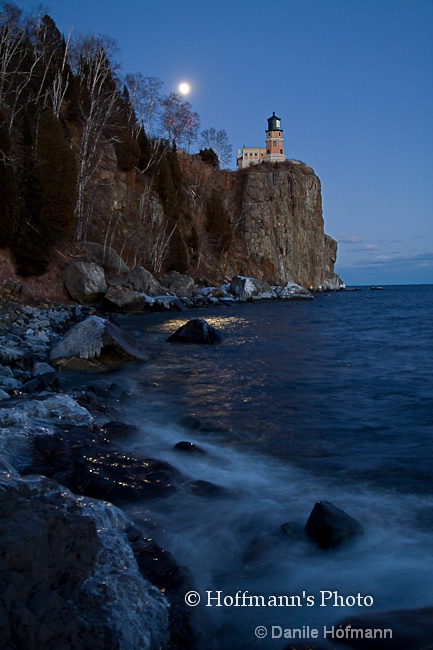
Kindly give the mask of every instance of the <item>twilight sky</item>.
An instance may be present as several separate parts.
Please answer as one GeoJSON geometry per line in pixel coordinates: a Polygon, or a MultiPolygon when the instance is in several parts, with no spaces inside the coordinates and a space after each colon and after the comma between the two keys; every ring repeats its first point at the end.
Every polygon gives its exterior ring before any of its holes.
{"type": "MultiPolygon", "coordinates": [[[[340,243],[336,270],[347,284],[433,283],[433,0],[282,0],[278,3],[267,0],[48,0],[45,6],[61,31],[90,32],[109,35],[117,39],[122,70],[161,78],[164,95],[176,90],[180,81],[188,81],[193,87],[188,99],[201,118],[201,128],[226,129],[235,154],[240,146],[264,146],[266,120],[274,112],[281,117],[286,157],[302,160],[314,169],[322,183],[325,231],[340,243]]],[[[28,0],[17,0],[18,5],[27,9],[37,4],[28,0]]]]}

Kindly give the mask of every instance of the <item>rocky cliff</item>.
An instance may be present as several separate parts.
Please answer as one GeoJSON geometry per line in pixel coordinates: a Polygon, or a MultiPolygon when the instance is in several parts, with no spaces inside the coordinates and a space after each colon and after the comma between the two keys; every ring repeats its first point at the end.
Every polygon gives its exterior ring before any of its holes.
{"type": "MultiPolygon", "coordinates": [[[[216,170],[197,155],[177,154],[179,172],[170,214],[161,196],[161,182],[159,178],[150,178],[136,170],[122,171],[117,168],[115,151],[112,147],[108,155],[102,158],[88,198],[92,205],[91,217],[85,227],[85,240],[99,244],[106,250],[111,247],[118,251],[130,269],[140,264],[157,276],[174,269],[192,276],[197,283],[214,284],[228,282],[235,275],[251,276],[272,284],[285,284],[289,281],[314,289],[338,289],[342,283],[334,272],[338,244],[324,232],[320,181],[311,168],[301,163],[290,161],[274,164],[263,164],[237,172],[216,170]]],[[[78,246],[56,247],[56,258],[49,271],[36,282],[28,281],[33,291],[39,296],[41,285],[45,296],[61,296],[62,270],[71,261],[89,258],[81,241],[78,246]],[[59,273],[53,271],[60,265],[59,273]]],[[[3,252],[0,261],[0,281],[17,280],[3,252]]]]}
{"type": "Polygon", "coordinates": [[[249,257],[255,258],[271,276],[267,280],[283,284],[292,281],[308,287],[317,288],[323,286],[327,288],[330,281],[338,282],[334,275],[334,264],[336,259],[337,243],[324,233],[324,222],[322,214],[321,182],[311,168],[299,163],[288,163],[279,165],[261,165],[252,168],[244,175],[241,206],[243,217],[244,238],[249,257]]]}
{"type": "Polygon", "coordinates": [[[339,279],[334,272],[338,243],[324,233],[324,225],[320,181],[311,168],[301,163],[262,164],[239,172],[215,172],[207,176],[199,175],[200,163],[196,156],[182,159],[182,168],[185,185],[189,190],[190,197],[186,212],[201,234],[200,242],[210,235],[206,218],[206,207],[210,195],[216,191],[220,197],[224,212],[223,218],[229,221],[233,236],[230,244],[219,257],[212,253],[212,245],[205,258],[212,261],[212,267],[227,276],[238,274],[254,276],[271,283],[285,284],[288,280],[312,288],[338,289],[340,285],[339,279]],[[199,176],[202,182],[193,182],[199,176]]]}

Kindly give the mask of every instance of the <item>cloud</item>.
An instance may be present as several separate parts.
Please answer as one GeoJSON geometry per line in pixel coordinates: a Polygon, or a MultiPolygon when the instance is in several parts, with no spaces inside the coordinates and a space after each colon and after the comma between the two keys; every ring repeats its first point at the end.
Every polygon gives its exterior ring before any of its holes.
{"type": "Polygon", "coordinates": [[[337,237],[337,241],[340,245],[341,243],[348,244],[358,244],[363,242],[365,238],[356,235],[350,234],[342,234],[337,237]]]}
{"type": "Polygon", "coordinates": [[[379,246],[372,244],[367,244],[364,246],[360,247],[355,250],[359,251],[372,251],[379,250],[379,246]]]}
{"type": "Polygon", "coordinates": [[[418,265],[430,265],[433,261],[433,250],[431,251],[423,251],[410,254],[400,252],[378,255],[368,261],[364,260],[358,260],[354,262],[354,265],[361,267],[395,266],[418,265]]]}

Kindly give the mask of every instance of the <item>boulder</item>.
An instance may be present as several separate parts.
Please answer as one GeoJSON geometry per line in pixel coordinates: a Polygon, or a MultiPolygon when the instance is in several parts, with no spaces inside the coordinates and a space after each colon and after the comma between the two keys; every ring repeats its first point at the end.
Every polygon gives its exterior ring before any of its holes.
{"type": "Polygon", "coordinates": [[[141,313],[149,310],[153,301],[149,301],[146,295],[137,291],[128,288],[124,286],[110,286],[104,298],[105,305],[107,305],[111,309],[125,313],[141,313]]]}
{"type": "Polygon", "coordinates": [[[162,496],[172,493],[183,480],[181,473],[174,467],[165,461],[142,457],[136,454],[123,452],[111,446],[102,430],[71,426],[65,431],[58,430],[52,434],[36,436],[33,442],[34,446],[32,464],[25,468],[25,474],[42,474],[57,481],[77,494],[113,502],[121,500],[133,501],[154,496],[162,496]]]}
{"type": "Polygon", "coordinates": [[[183,275],[176,271],[172,271],[163,275],[159,279],[162,286],[167,289],[170,293],[174,293],[178,297],[192,298],[194,291],[194,281],[192,277],[185,275],[183,275]]]}
{"type": "Polygon", "coordinates": [[[135,266],[127,275],[127,281],[133,290],[152,296],[156,296],[164,293],[162,286],[154,277],[151,273],[141,266],[135,266]]]}
{"type": "Polygon", "coordinates": [[[328,501],[318,501],[315,505],[306,524],[305,530],[309,538],[322,548],[327,549],[338,547],[363,535],[365,530],[362,525],[343,510],[338,508],[328,501]]]}
{"type": "Polygon", "coordinates": [[[124,275],[129,272],[129,268],[124,261],[114,249],[108,246],[105,246],[101,244],[92,242],[79,242],[78,246],[87,251],[93,258],[96,263],[103,267],[107,274],[124,275]]]}
{"type": "Polygon", "coordinates": [[[99,301],[103,296],[107,289],[104,272],[102,267],[92,262],[77,261],[70,264],[66,269],[64,275],[64,283],[66,288],[73,299],[81,303],[90,303],[99,301]]]}
{"type": "Polygon", "coordinates": [[[141,574],[124,533],[129,521],[115,506],[77,497],[53,481],[37,476],[25,478],[2,474],[0,478],[0,555],[2,559],[2,597],[0,601],[1,646],[12,650],[20,648],[54,650],[73,648],[100,650],[118,650],[121,646],[133,650],[148,650],[164,646],[167,640],[168,602],[141,574]]]}
{"type": "Polygon", "coordinates": [[[179,441],[174,447],[175,450],[185,453],[201,456],[205,455],[206,452],[199,447],[193,443],[189,441],[179,441]]]}
{"type": "Polygon", "coordinates": [[[50,363],[55,367],[60,367],[75,370],[100,370],[117,368],[131,362],[146,361],[148,357],[141,345],[131,336],[119,327],[105,319],[97,316],[91,316],[71,328],[63,338],[52,346],[50,353],[50,363]]]}
{"type": "Polygon", "coordinates": [[[223,338],[220,332],[216,328],[209,324],[203,319],[192,319],[182,326],[174,333],[167,338],[167,342],[189,343],[206,344],[217,344],[222,343],[223,338]]]}
{"type": "Polygon", "coordinates": [[[185,311],[186,307],[180,299],[175,296],[171,295],[162,295],[154,297],[151,308],[151,311],[159,312],[168,311],[185,311]]]}
{"type": "Polygon", "coordinates": [[[327,291],[337,291],[345,288],[345,284],[341,280],[337,274],[333,273],[327,273],[325,278],[318,290],[327,291]]]}
{"type": "Polygon", "coordinates": [[[230,284],[230,292],[237,297],[239,301],[274,299],[277,297],[275,292],[270,285],[260,280],[254,278],[241,276],[234,276],[230,284]]]}
{"type": "Polygon", "coordinates": [[[307,289],[296,283],[289,281],[283,286],[279,286],[275,288],[275,292],[278,298],[283,299],[312,299],[313,297],[312,293],[307,289]]]}
{"type": "Polygon", "coordinates": [[[88,454],[84,453],[82,460],[78,459],[75,464],[71,488],[75,492],[99,499],[115,502],[121,500],[133,501],[156,496],[164,496],[172,493],[176,488],[181,476],[180,472],[174,467],[165,461],[140,457],[131,453],[127,453],[114,449],[105,451],[92,445],[88,454]]]}

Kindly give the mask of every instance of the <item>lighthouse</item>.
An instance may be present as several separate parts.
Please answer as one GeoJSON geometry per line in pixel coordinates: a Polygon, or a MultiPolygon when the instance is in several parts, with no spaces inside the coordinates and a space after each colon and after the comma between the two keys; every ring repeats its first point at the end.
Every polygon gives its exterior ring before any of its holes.
{"type": "Polygon", "coordinates": [[[284,153],[283,139],[282,135],[283,131],[281,127],[281,118],[277,117],[273,111],[273,115],[267,120],[268,124],[268,127],[266,131],[266,153],[264,157],[264,162],[281,162],[287,159],[284,153]]]}
{"type": "Polygon", "coordinates": [[[284,151],[281,123],[281,118],[277,117],[273,111],[273,115],[267,119],[268,127],[266,130],[266,147],[245,147],[238,149],[237,162],[237,169],[243,169],[264,162],[281,162],[287,160],[284,151]]]}

